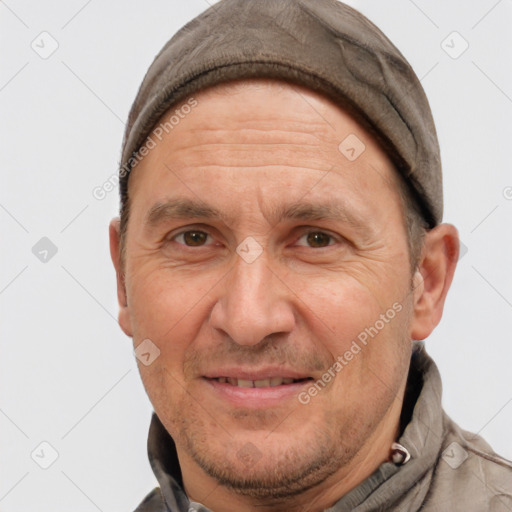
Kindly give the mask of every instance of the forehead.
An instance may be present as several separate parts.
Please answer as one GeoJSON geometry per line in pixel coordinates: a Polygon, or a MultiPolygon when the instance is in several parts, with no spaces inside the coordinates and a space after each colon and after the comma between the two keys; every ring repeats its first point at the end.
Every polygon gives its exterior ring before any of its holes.
{"type": "Polygon", "coordinates": [[[396,182],[398,177],[390,160],[372,135],[345,111],[325,97],[303,87],[276,80],[252,79],[226,83],[201,91],[192,98],[195,103],[194,109],[182,108],[187,102],[175,106],[163,116],[157,127],[165,127],[150,136],[152,147],[133,171],[129,181],[131,201],[150,196],[153,203],[180,191],[203,196],[214,189],[220,194],[223,190],[229,195],[238,190],[238,197],[246,198],[252,194],[277,199],[275,187],[280,187],[296,198],[309,191],[316,182],[315,189],[335,197],[337,190],[347,198],[360,196],[364,190],[397,189],[396,182]],[[169,124],[171,116],[174,122],[169,124]]]}

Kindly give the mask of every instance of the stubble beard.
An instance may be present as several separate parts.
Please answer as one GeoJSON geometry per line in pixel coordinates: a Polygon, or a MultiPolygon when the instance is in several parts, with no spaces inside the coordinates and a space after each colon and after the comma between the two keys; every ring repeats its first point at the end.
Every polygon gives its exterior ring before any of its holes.
{"type": "Polygon", "coordinates": [[[301,436],[284,446],[280,443],[255,446],[250,442],[250,432],[245,439],[236,440],[228,439],[224,445],[220,442],[214,444],[203,419],[196,418],[192,421],[180,422],[178,438],[190,457],[205,473],[224,487],[238,495],[257,500],[261,504],[271,505],[286,499],[296,497],[317,486],[344,467],[348,467],[367,439],[375,429],[380,421],[369,422],[356,414],[337,429],[333,418],[326,414],[321,428],[311,428],[311,432],[300,429],[301,436]],[[249,446],[256,451],[257,456],[253,462],[244,463],[239,454],[249,446]]]}

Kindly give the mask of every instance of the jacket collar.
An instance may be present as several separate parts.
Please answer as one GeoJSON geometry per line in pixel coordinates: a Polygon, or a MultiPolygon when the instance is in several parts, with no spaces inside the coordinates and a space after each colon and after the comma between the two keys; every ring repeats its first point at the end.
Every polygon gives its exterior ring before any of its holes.
{"type": "MultiPolygon", "coordinates": [[[[371,476],[339,500],[328,512],[365,512],[373,510],[393,510],[394,504],[407,500],[407,510],[413,512],[419,510],[428,491],[433,468],[440,452],[443,436],[443,413],[441,403],[442,388],[440,375],[436,365],[426,352],[423,343],[414,342],[406,394],[402,414],[403,432],[398,442],[408,450],[412,459],[401,467],[389,462],[383,463],[371,476]]],[[[183,490],[182,477],[174,441],[162,424],[157,415],[153,412],[148,439],[148,454],[150,463],[169,510],[189,511],[191,503],[183,490]]],[[[209,510],[194,503],[200,512],[209,510]]]]}

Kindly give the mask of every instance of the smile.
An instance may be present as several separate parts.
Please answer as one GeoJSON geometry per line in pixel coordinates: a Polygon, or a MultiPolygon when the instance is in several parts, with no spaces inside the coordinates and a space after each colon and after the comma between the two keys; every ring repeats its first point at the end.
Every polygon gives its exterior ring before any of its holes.
{"type": "Polygon", "coordinates": [[[257,380],[253,380],[241,379],[229,377],[218,377],[220,378],[211,379],[223,384],[228,384],[232,386],[238,387],[249,388],[257,388],[274,387],[296,383],[301,382],[308,380],[313,380],[309,377],[307,378],[297,379],[281,377],[275,377],[257,380]]]}

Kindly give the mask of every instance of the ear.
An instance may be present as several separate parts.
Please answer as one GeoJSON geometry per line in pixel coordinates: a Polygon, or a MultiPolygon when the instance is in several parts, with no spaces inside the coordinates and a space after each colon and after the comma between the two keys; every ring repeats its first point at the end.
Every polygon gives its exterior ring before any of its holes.
{"type": "Polygon", "coordinates": [[[453,278],[459,255],[459,238],[457,230],[452,224],[440,224],[426,234],[420,262],[413,280],[414,286],[413,294],[414,300],[414,313],[410,328],[410,338],[416,340],[422,340],[428,337],[440,321],[442,316],[445,300],[453,278]]]}
{"type": "Polygon", "coordinates": [[[121,267],[120,223],[120,221],[118,217],[111,220],[109,227],[110,250],[112,261],[116,271],[117,289],[117,294],[119,306],[118,322],[121,328],[126,335],[130,337],[133,336],[129,309],[126,291],[124,270],[121,267]]]}

